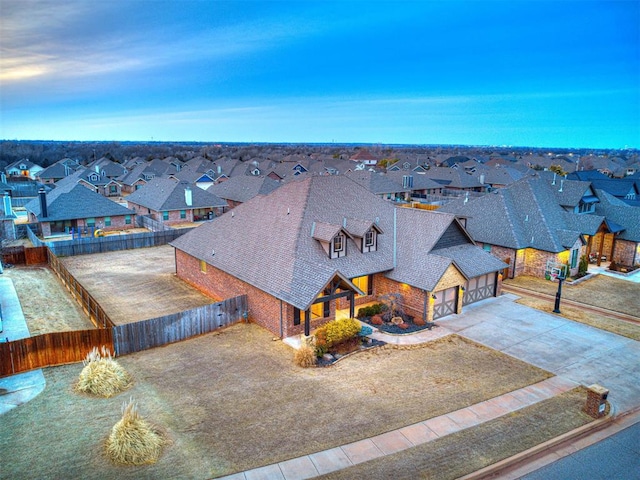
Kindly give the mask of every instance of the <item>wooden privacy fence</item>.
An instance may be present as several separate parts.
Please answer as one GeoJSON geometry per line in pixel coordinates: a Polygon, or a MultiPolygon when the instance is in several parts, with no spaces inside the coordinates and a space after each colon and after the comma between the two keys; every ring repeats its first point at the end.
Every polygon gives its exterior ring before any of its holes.
{"type": "Polygon", "coordinates": [[[107,252],[165,245],[191,230],[193,228],[174,229],[152,232],[129,233],[114,235],[109,235],[102,237],[84,237],[73,240],[55,241],[49,241],[45,242],[41,240],[28,228],[28,237],[34,245],[43,246],[47,246],[54,253],[58,256],[73,256],[77,255],[101,253],[107,252]]]}
{"type": "Polygon", "coordinates": [[[128,324],[115,326],[113,338],[116,355],[123,355],[176,342],[207,333],[241,320],[245,317],[247,310],[247,295],[237,296],[219,303],[207,305],[182,312],[128,324]]]}
{"type": "Polygon", "coordinates": [[[94,330],[71,331],[50,333],[21,339],[0,344],[0,376],[6,376],[47,366],[60,365],[79,362],[85,359],[87,355],[93,348],[105,346],[113,352],[113,329],[98,329],[94,330]]]}
{"type": "Polygon", "coordinates": [[[0,254],[2,257],[3,264],[26,265],[31,265],[47,263],[47,251],[46,247],[32,247],[17,246],[13,247],[5,247],[0,250],[0,254]]]}
{"type": "Polygon", "coordinates": [[[207,333],[244,319],[247,311],[247,296],[241,295],[224,301],[161,317],[103,329],[50,333],[4,343],[0,343],[0,377],[48,366],[59,365],[83,361],[92,348],[105,346],[112,352],[119,356],[176,342],[207,333]]]}
{"type": "Polygon", "coordinates": [[[106,328],[113,327],[114,324],[107,314],[95,299],[91,295],[75,278],[68,270],[62,262],[58,259],[56,255],[50,252],[48,256],[49,258],[49,265],[74,297],[79,303],[96,327],[101,328],[106,328]]]}

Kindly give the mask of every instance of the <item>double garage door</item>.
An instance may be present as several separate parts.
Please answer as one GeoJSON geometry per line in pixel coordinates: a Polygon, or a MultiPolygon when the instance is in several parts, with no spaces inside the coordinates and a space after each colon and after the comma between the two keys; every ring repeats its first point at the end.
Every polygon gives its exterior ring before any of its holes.
{"type": "Polygon", "coordinates": [[[465,290],[463,298],[463,306],[471,304],[487,298],[495,296],[496,286],[496,273],[494,272],[488,274],[470,279],[465,285],[465,290]]]}

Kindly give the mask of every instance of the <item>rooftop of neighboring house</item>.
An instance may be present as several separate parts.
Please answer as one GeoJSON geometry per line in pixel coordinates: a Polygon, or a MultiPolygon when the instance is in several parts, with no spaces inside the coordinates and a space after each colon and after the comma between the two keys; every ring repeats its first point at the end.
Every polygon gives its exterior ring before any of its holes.
{"type": "Polygon", "coordinates": [[[5,169],[6,172],[13,169],[27,170],[36,169],[42,169],[42,167],[26,158],[12,163],[6,166],[5,169]]]}
{"type": "Polygon", "coordinates": [[[484,188],[484,185],[480,182],[479,175],[469,174],[463,170],[444,167],[433,167],[425,172],[425,176],[432,179],[448,188],[467,189],[484,188]]]}
{"type": "Polygon", "coordinates": [[[631,206],[602,190],[596,190],[600,201],[595,204],[596,214],[606,217],[607,221],[617,224],[625,229],[619,233],[617,238],[635,242],[640,242],[640,206],[631,206]]]}
{"type": "Polygon", "coordinates": [[[246,202],[258,195],[266,195],[281,186],[281,183],[268,177],[256,176],[251,176],[241,175],[229,179],[209,187],[207,190],[223,199],[241,203],[246,202]]]}
{"type": "Polygon", "coordinates": [[[63,178],[80,169],[83,168],[77,161],[68,158],[64,158],[46,168],[37,174],[38,179],[46,180],[49,179],[54,180],[63,178]]]}
{"type": "Polygon", "coordinates": [[[180,210],[200,208],[221,208],[227,206],[225,201],[212,193],[198,187],[193,183],[178,181],[168,178],[154,178],[141,187],[137,190],[125,198],[127,202],[139,205],[157,211],[163,211],[180,210]]]}
{"type": "Polygon", "coordinates": [[[365,148],[361,148],[353,155],[350,158],[351,161],[361,162],[365,162],[367,163],[372,162],[376,162],[380,159],[375,155],[365,148]]]}
{"type": "Polygon", "coordinates": [[[34,214],[40,222],[45,221],[54,221],[127,215],[134,212],[75,182],[69,182],[65,185],[58,186],[46,194],[47,217],[42,217],[41,205],[39,196],[25,205],[26,210],[34,214]]]}
{"type": "Polygon", "coordinates": [[[398,184],[394,177],[390,177],[386,174],[365,170],[357,170],[345,174],[345,176],[367,189],[369,192],[377,195],[401,193],[402,192],[410,192],[412,188],[403,187],[402,183],[398,184]]]}
{"type": "MultiPolygon", "coordinates": [[[[559,181],[554,185],[548,179],[537,176],[528,176],[510,185],[474,199],[459,199],[444,206],[440,210],[467,217],[466,227],[475,241],[516,249],[531,248],[551,252],[560,252],[572,247],[582,234],[594,235],[604,220],[602,216],[590,214],[577,214],[567,211],[562,205],[562,194],[559,181]]],[[[567,192],[584,191],[583,184],[573,188],[569,184],[574,182],[564,181],[567,192]]]]}
{"type": "Polygon", "coordinates": [[[405,177],[412,177],[412,185],[408,188],[413,191],[420,190],[425,190],[442,189],[443,185],[422,173],[401,170],[399,171],[386,172],[385,176],[391,181],[402,187],[405,177]]]}

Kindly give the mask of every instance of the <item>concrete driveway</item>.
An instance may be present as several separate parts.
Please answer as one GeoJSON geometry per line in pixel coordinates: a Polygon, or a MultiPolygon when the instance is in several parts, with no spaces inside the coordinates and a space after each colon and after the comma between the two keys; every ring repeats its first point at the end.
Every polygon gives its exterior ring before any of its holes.
{"type": "Polygon", "coordinates": [[[633,340],[515,303],[517,295],[505,294],[499,297],[465,307],[464,314],[445,317],[438,321],[438,325],[472,340],[515,357],[582,385],[599,384],[610,390],[610,399],[615,405],[619,412],[631,410],[640,406],[640,343],[633,340]]]}

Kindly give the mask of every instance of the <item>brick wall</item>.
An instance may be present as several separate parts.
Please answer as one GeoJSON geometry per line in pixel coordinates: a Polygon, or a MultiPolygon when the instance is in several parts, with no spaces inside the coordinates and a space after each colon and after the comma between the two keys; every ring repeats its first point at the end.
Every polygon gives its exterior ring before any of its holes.
{"type": "MultiPolygon", "coordinates": [[[[625,265],[632,266],[634,261],[634,257],[638,248],[638,243],[624,240],[617,239],[615,243],[615,250],[613,256],[613,260],[617,263],[625,265]]],[[[640,264],[640,256],[635,258],[636,265],[640,264]]]]}
{"type": "MultiPolygon", "coordinates": [[[[178,277],[218,301],[243,294],[247,295],[249,311],[249,320],[256,323],[270,331],[275,336],[280,337],[282,328],[282,338],[295,335],[304,332],[304,321],[299,325],[293,325],[294,313],[294,307],[237,278],[230,275],[210,265],[206,265],[206,273],[201,272],[199,260],[179,250],[176,250],[176,272],[178,277]]],[[[311,329],[314,329],[335,317],[335,301],[331,301],[331,316],[326,318],[311,320],[311,329]]]]}
{"type": "MultiPolygon", "coordinates": [[[[499,246],[495,245],[491,245],[490,253],[504,262],[509,264],[507,278],[513,278],[514,274],[514,263],[516,256],[516,251],[513,249],[499,246]]],[[[483,247],[484,244],[478,242],[478,246],[483,247]]]]}

